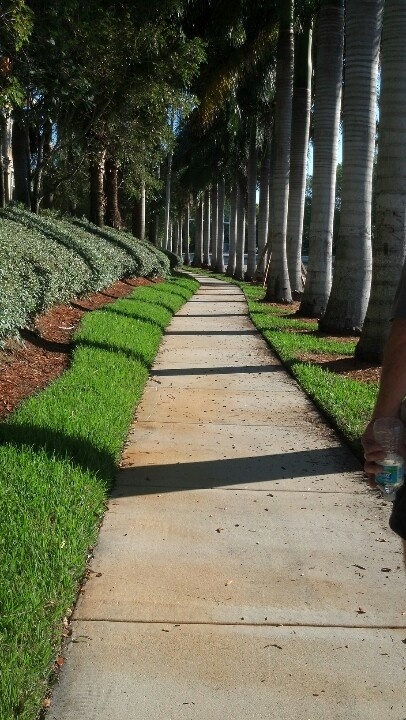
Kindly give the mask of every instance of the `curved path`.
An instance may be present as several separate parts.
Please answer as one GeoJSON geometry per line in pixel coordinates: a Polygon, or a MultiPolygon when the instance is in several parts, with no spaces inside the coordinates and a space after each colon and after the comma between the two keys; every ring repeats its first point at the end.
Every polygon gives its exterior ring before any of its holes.
{"type": "Polygon", "coordinates": [[[244,296],[237,287],[203,277],[199,291],[174,318],[167,331],[129,435],[115,489],[102,527],[89,578],[74,614],[73,638],[66,650],[66,660],[48,717],[58,720],[271,720],[403,720],[406,716],[404,685],[406,672],[406,612],[405,579],[398,540],[387,528],[388,506],[363,486],[359,464],[279,363],[250,321],[244,296]]]}

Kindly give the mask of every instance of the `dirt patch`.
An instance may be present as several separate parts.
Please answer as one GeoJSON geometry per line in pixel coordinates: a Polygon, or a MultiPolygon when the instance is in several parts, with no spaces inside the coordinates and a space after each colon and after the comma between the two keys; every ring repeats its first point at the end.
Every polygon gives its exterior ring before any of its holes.
{"type": "Polygon", "coordinates": [[[358,360],[353,357],[311,353],[303,353],[298,356],[298,360],[305,362],[309,362],[324,369],[343,376],[367,383],[379,382],[381,371],[381,365],[375,364],[368,362],[358,360]]]}
{"type": "Polygon", "coordinates": [[[152,284],[160,281],[154,281],[143,278],[128,278],[114,283],[107,289],[73,301],[69,304],[57,306],[35,318],[32,328],[22,330],[20,341],[13,340],[8,342],[5,348],[0,351],[0,418],[4,418],[27,397],[42,389],[59,376],[69,367],[72,347],[71,343],[73,334],[85,313],[102,307],[130,294],[135,287],[152,284]]]}

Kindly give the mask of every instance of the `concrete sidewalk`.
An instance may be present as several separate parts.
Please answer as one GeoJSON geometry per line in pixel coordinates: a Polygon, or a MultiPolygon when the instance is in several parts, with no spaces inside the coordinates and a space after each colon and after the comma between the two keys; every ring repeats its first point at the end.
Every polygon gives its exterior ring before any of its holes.
{"type": "Polygon", "coordinates": [[[57,720],[221,720],[249,718],[269,720],[405,720],[406,616],[405,579],[399,541],[386,526],[390,507],[365,488],[359,464],[275,358],[250,321],[240,289],[210,278],[202,278],[200,290],[173,319],[163,342],[129,436],[117,482],[101,532],[89,578],[74,614],[73,635],[48,717],[57,720]]]}

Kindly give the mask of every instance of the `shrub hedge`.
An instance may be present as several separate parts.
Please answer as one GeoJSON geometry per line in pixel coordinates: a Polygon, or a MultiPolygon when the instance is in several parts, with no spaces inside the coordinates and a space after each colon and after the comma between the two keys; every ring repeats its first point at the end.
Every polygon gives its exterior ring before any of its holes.
{"type": "Polygon", "coordinates": [[[59,216],[49,213],[39,216],[17,206],[10,206],[0,212],[0,342],[10,335],[17,335],[19,329],[26,326],[35,315],[53,306],[104,288],[121,278],[130,276],[157,277],[167,277],[175,261],[146,241],[137,240],[130,234],[108,228],[101,229],[83,220],[59,216]]]}

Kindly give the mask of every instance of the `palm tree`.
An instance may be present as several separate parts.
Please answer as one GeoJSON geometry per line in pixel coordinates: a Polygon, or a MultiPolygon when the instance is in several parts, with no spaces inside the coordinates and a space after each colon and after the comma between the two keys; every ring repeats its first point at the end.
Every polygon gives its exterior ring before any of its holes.
{"type": "Polygon", "coordinates": [[[309,14],[299,31],[295,35],[295,65],[292,110],[292,124],[289,193],[289,202],[287,228],[287,258],[292,295],[293,299],[298,299],[303,291],[301,254],[306,183],[306,172],[310,122],[312,65],[311,54],[311,18],[309,14]]]}
{"type": "Polygon", "coordinates": [[[232,185],[230,193],[230,217],[229,240],[229,257],[226,272],[226,276],[233,277],[236,269],[236,255],[237,233],[237,184],[235,181],[232,185]]]}
{"type": "Polygon", "coordinates": [[[342,185],[340,227],[336,250],[333,283],[326,313],[320,322],[320,329],[333,333],[360,334],[369,299],[372,271],[371,218],[373,168],[375,149],[377,84],[379,53],[382,22],[383,0],[346,0],[346,42],[345,79],[343,101],[343,144],[342,185]]]}
{"type": "Polygon", "coordinates": [[[196,220],[195,224],[196,228],[195,237],[195,245],[193,261],[192,265],[195,267],[201,267],[203,264],[203,234],[204,212],[204,206],[202,197],[200,196],[197,202],[195,213],[196,220]]]}
{"type": "Polygon", "coordinates": [[[247,171],[247,251],[248,255],[247,260],[247,269],[245,275],[245,279],[250,280],[254,278],[256,267],[256,246],[257,242],[256,233],[256,202],[257,180],[257,136],[256,117],[251,119],[249,131],[249,141],[247,171]]]}
{"type": "Polygon", "coordinates": [[[244,266],[245,236],[245,197],[246,193],[241,181],[237,181],[236,186],[236,212],[237,218],[236,223],[237,227],[236,236],[236,264],[234,278],[238,280],[243,280],[245,271],[244,266]]]}
{"type": "Polygon", "coordinates": [[[384,9],[381,51],[381,76],[380,109],[375,200],[375,230],[373,240],[373,269],[370,299],[361,336],[355,353],[359,358],[381,360],[388,332],[391,308],[405,255],[406,245],[406,121],[406,46],[404,41],[406,30],[406,4],[401,0],[386,0],[384,9]]]}
{"type": "Polygon", "coordinates": [[[203,230],[203,263],[205,267],[210,267],[210,224],[211,212],[210,214],[211,196],[210,189],[206,188],[204,195],[204,207],[203,230]]]}
{"type": "Polygon", "coordinates": [[[224,273],[224,215],[225,193],[225,179],[221,178],[218,183],[218,217],[217,240],[217,254],[216,271],[219,273],[224,273]]]}
{"type": "Polygon", "coordinates": [[[190,265],[189,243],[190,243],[189,233],[190,221],[190,201],[188,200],[186,204],[185,211],[184,221],[183,226],[183,243],[184,259],[184,263],[186,266],[190,265]]]}
{"type": "Polygon", "coordinates": [[[308,267],[305,286],[300,308],[300,314],[313,317],[321,317],[325,312],[331,288],[332,268],[332,248],[336,173],[342,82],[344,23],[344,0],[322,0],[317,22],[317,42],[315,82],[313,185],[308,267]]]}
{"type": "Polygon", "coordinates": [[[281,7],[277,54],[276,77],[276,92],[274,126],[274,144],[271,171],[273,178],[272,184],[273,190],[273,213],[271,230],[272,244],[272,259],[267,283],[266,300],[289,303],[292,301],[289,279],[286,249],[286,241],[289,183],[290,150],[291,128],[293,68],[293,31],[292,27],[293,7],[293,0],[283,0],[281,7]]]}
{"type": "Polygon", "coordinates": [[[211,260],[210,265],[214,270],[217,265],[217,244],[218,222],[218,183],[214,182],[212,189],[211,198],[211,260]]]}

